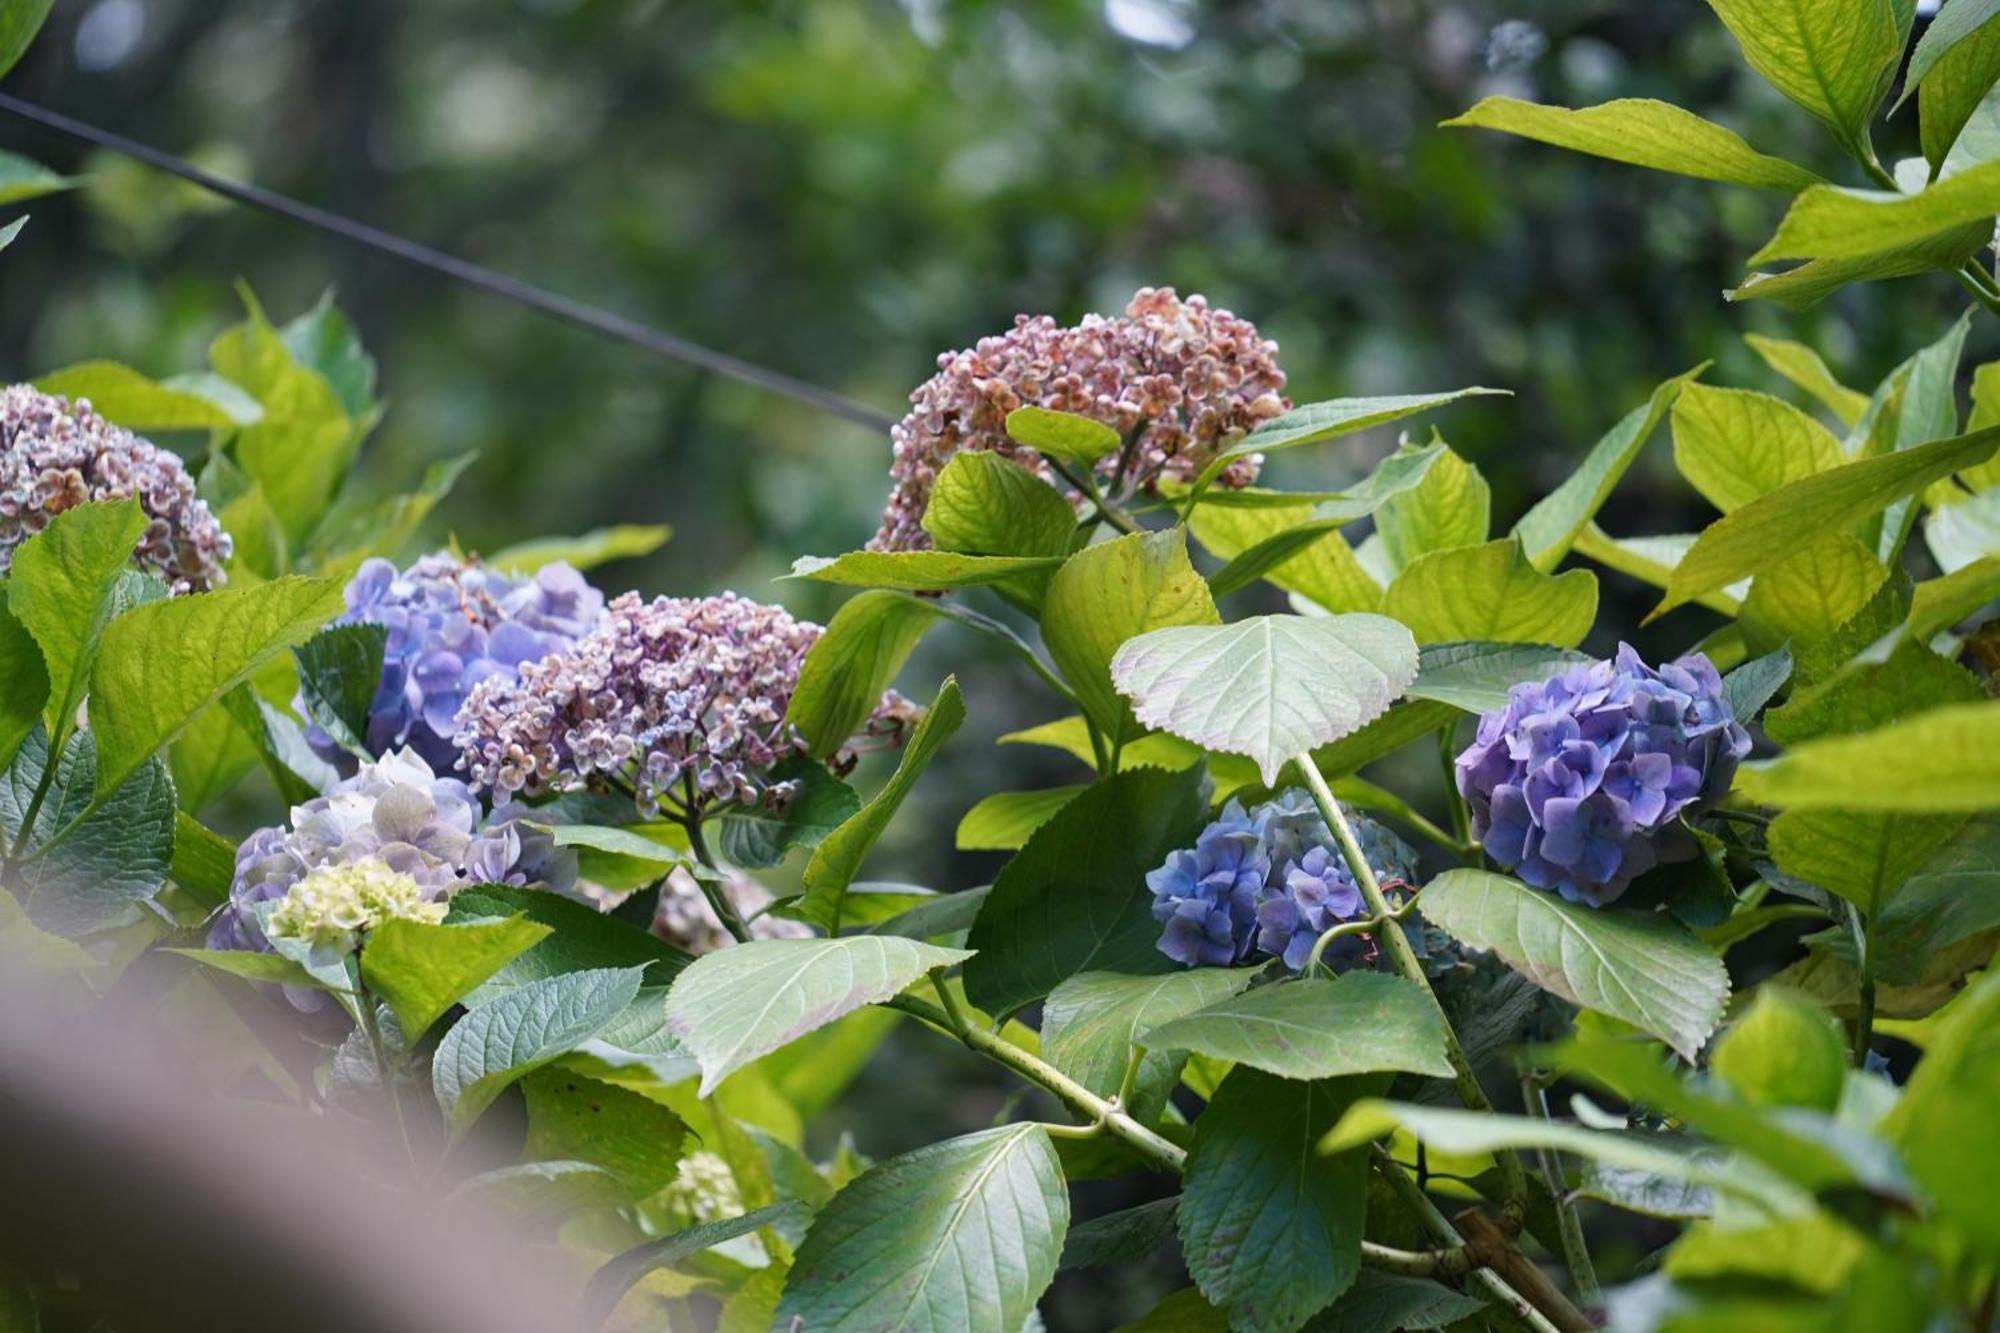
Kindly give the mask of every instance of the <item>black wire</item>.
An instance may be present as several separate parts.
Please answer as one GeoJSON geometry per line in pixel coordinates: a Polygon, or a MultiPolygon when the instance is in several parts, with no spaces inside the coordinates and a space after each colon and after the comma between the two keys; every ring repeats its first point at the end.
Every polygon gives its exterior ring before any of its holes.
{"type": "Polygon", "coordinates": [[[0,110],[57,132],[121,154],[223,197],[341,237],[578,326],[635,345],[659,355],[781,395],[871,429],[886,431],[895,423],[891,415],[833,391],[701,345],[401,237],[259,187],[228,181],[170,154],[1,92],[0,110]]]}

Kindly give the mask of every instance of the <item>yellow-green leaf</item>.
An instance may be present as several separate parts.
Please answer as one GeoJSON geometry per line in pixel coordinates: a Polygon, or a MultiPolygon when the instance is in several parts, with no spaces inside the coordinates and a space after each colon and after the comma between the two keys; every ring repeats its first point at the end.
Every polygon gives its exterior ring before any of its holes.
{"type": "Polygon", "coordinates": [[[1818,175],[1802,166],[1754,150],[1734,132],[1675,105],[1651,99],[1623,99],[1575,110],[1493,95],[1442,126],[1491,129],[1615,161],[1718,182],[1795,192],[1822,181],[1818,175]]]}

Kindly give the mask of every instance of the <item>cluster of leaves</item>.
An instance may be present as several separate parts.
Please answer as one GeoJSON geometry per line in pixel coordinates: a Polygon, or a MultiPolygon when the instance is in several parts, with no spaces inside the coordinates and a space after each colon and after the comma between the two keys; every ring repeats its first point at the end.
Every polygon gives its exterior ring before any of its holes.
{"type": "MultiPolygon", "coordinates": [[[[941,470],[924,523],[935,549],[801,559],[795,577],[858,588],[808,655],[787,717],[817,759],[839,750],[934,627],[969,629],[1020,661],[1060,705],[1055,720],[1003,739],[1071,755],[1078,782],[985,797],[958,826],[959,847],[1012,853],[990,886],[945,894],[856,883],[897,810],[968,713],[950,678],[871,800],[822,772],[783,812],[731,811],[713,842],[591,801],[551,801],[542,813],[594,883],[631,895],[611,913],[536,888],[465,887],[442,922],[386,921],[353,953],[217,953],[191,947],[194,927],[228,892],[232,847],[195,817],[260,766],[286,797],[310,796],[331,779],[301,740],[294,695],[329,735],[356,737],[380,670],[380,638],[317,632],[361,558],[405,546],[461,465],[386,505],[353,505],[345,482],[377,409],[372,364],[330,302],[279,329],[248,299],[248,318],[216,341],[209,371],[162,382],[97,362],[39,380],[138,430],[207,432],[200,484],[237,541],[227,589],[176,598],[126,567],[142,521],[132,501],[78,505],[18,549],[0,606],[0,959],[101,978],[150,948],[265,986],[235,1002],[278,1005],[275,985],[330,994],[346,1028],[330,1053],[280,1039],[254,1060],[294,1097],[389,1130],[384,1157],[424,1177],[505,1098],[525,1111],[512,1162],[453,1182],[539,1216],[592,1265],[587,1318],[619,1328],[674,1326],[711,1302],[726,1328],[1021,1330],[1058,1271],[1125,1262],[1177,1244],[1191,1281],[1138,1328],[1580,1328],[1600,1298],[1622,1328],[1905,1327],[1990,1311],[2000,1240],[1991,1179],[1994,979],[2000,735],[1985,609],[2000,596],[2000,364],[1974,370],[1971,419],[1958,408],[1962,323],[1862,394],[1796,343],[1756,344],[1819,408],[1677,376],[1615,423],[1564,482],[1496,537],[1487,482],[1440,438],[1404,443],[1340,492],[1211,488],[1231,458],[1310,446],[1442,408],[1480,390],[1312,403],[1269,422],[1140,511],[1069,496],[1003,456],[966,450],[941,470]],[[1574,905],[1490,869],[1452,789],[1444,827],[1359,771],[1418,743],[1452,754],[1469,720],[1573,663],[1597,624],[1597,578],[1572,555],[1648,581],[1718,666],[1732,711],[1771,743],[1722,803],[1680,828],[1700,854],[1645,875],[1615,909],[1574,905]],[[1298,785],[1309,790],[1356,871],[1379,966],[1177,968],[1160,951],[1144,874],[1193,841],[1217,803],[1298,785]],[[1070,1113],[1065,1121],[1014,1120],[872,1164],[851,1146],[818,1163],[803,1133],[901,1021],[995,1061],[1070,1113]],[[692,959],[646,930],[664,877],[766,870],[798,857],[801,889],[772,909],[816,934],[744,941],[692,959]],[[1614,538],[1595,517],[1649,440],[1670,421],[1675,466],[1722,515],[1699,534],[1614,538]],[[1650,1278],[1600,1294],[1579,1199],[1684,1223],[1650,1278]],[[1354,855],[1346,808],[1368,808],[1431,844],[1415,922],[1354,855]],[[1178,1180],[1171,1198],[1072,1225],[1069,1181],[1145,1171],[1178,1180]],[[1784,973],[1732,988],[1730,950],[1801,920],[1820,925],[1784,973]],[[1877,1064],[1883,1034],[1923,1053],[1900,1087],[1877,1064]],[[1513,1060],[1525,1115],[1497,1114],[1494,1076],[1513,1060]],[[1546,1091],[1563,1079],[1625,1104],[1614,1111],[1580,1092],[1558,1119],[1546,1091]],[[1226,619],[1222,607],[1281,595],[1292,610],[1226,619]]],[[[1803,256],[1846,279],[1884,275],[1945,232],[1994,215],[1953,213],[1986,177],[1939,151],[1930,184],[1902,201],[1831,190],[1657,106],[1570,113],[1488,104],[1478,121],[1745,183],[1807,186],[1785,229],[1884,249],[1803,256]]],[[[1910,24],[1900,2],[1717,4],[1758,71],[1823,117],[1860,158],[1910,24]]],[[[1986,31],[1954,0],[1930,29],[1911,72],[1928,125],[1950,120],[1986,31]]],[[[1028,407],[1006,429],[1069,475],[1128,444],[1114,429],[1028,407]]],[[[601,534],[498,554],[496,564],[604,558],[639,539],[601,534]]]]}

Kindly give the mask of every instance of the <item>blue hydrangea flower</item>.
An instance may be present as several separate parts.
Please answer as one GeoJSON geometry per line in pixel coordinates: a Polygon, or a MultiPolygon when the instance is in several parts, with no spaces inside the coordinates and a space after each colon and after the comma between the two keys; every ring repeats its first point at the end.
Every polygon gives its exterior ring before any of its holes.
{"type": "MultiPolygon", "coordinates": [[[[382,676],[363,741],[370,754],[379,757],[402,746],[415,750],[438,772],[449,772],[460,760],[454,737],[456,715],[473,686],[489,678],[516,680],[520,666],[568,648],[603,622],[605,596],[566,563],[548,564],[531,576],[516,576],[442,552],[422,557],[405,572],[379,557],[362,564],[346,587],[347,610],[335,624],[381,624],[387,629],[382,676]]],[[[317,726],[307,726],[307,736],[316,751],[346,774],[357,764],[317,726]]]]}
{"type": "MultiPolygon", "coordinates": [[[[1364,915],[1366,906],[1330,831],[1308,794],[1292,789],[1249,811],[1234,799],[1198,837],[1194,848],[1177,850],[1146,878],[1155,898],[1153,913],[1163,926],[1158,946],[1164,954],[1188,966],[1231,966],[1265,955],[1279,957],[1294,971],[1302,968],[1316,938],[1332,925],[1364,915]]],[[[1380,879],[1401,879],[1413,873],[1414,855],[1400,840],[1366,818],[1353,818],[1361,849],[1380,879]]],[[[1357,940],[1352,951],[1356,956],[1366,947],[1357,940]]]]}
{"type": "Polygon", "coordinates": [[[1617,899],[1635,878],[1659,863],[1693,856],[1691,841],[1670,832],[1676,819],[1725,795],[1751,740],[1736,720],[1713,664],[1699,653],[1653,669],[1628,645],[1621,644],[1615,659],[1575,666],[1548,680],[1515,685],[1505,708],[1482,715],[1475,741],[1456,760],[1456,783],[1471,807],[1473,833],[1494,860],[1531,886],[1554,890],[1570,901],[1599,906],[1617,899]]]}

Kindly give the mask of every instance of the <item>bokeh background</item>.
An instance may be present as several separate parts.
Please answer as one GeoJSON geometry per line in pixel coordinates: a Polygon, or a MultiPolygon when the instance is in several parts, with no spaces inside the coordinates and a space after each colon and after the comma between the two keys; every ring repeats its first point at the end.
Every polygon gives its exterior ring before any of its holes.
{"type": "MultiPolygon", "coordinates": [[[[1295,400],[1492,384],[1516,395],[1457,406],[1436,421],[1493,483],[1496,525],[1508,524],[1659,380],[1714,357],[1713,381],[1782,390],[1740,340],[1750,330],[1803,339],[1863,388],[1942,331],[1961,303],[1943,277],[1855,288],[1805,315],[1721,299],[1784,206],[1781,197],[1664,177],[1437,123],[1492,92],[1577,105],[1619,96],[1665,96],[1841,180],[1853,179],[1815,124],[1749,75],[1701,0],[423,0],[64,0],[8,89],[195,160],[894,410],[942,352],[1006,327],[1016,311],[1115,311],[1138,285],[1171,284],[1251,317],[1279,342],[1295,400]]],[[[246,279],[281,319],[333,286],[379,361],[388,414],[369,445],[359,485],[401,490],[431,461],[474,448],[482,457],[431,523],[473,550],[611,523],[672,523],[675,539],[656,556],[599,571],[604,586],[690,594],[732,588],[824,617],[840,590],[774,582],[795,555],[849,550],[869,537],[886,487],[887,439],[795,404],[699,374],[0,118],[0,146],[91,177],[81,192],[44,200],[0,267],[0,361],[11,379],[102,356],[160,376],[200,367],[246,279]]],[[[957,670],[974,714],[877,856],[871,874],[953,889],[985,882],[995,858],[952,854],[950,829],[979,793],[1076,778],[1059,759],[989,742],[1056,713],[1054,702],[978,641],[938,631],[905,677],[917,697],[957,670]]],[[[889,1047],[827,1124],[878,1156],[935,1137],[938,1115],[974,1126],[998,1113],[1008,1089],[916,1037],[889,1047]]],[[[1603,515],[1614,533],[1687,531],[1708,517],[1672,472],[1663,433],[1603,515]]],[[[1051,1322],[1105,1328],[1171,1284],[1171,1273],[1059,1283],[1051,1322]]],[[[1394,444],[1380,432],[1282,459],[1268,474],[1277,485],[1340,485],[1394,444]]],[[[1646,594],[1607,575],[1604,643],[1636,630],[1646,594]]],[[[1649,653],[1679,651],[1707,628],[1688,610],[1638,640],[1649,653]]],[[[1437,793],[1434,763],[1388,775],[1423,804],[1437,793]]],[[[1883,132],[1885,158],[1914,151],[1913,113],[1883,132]]]]}

